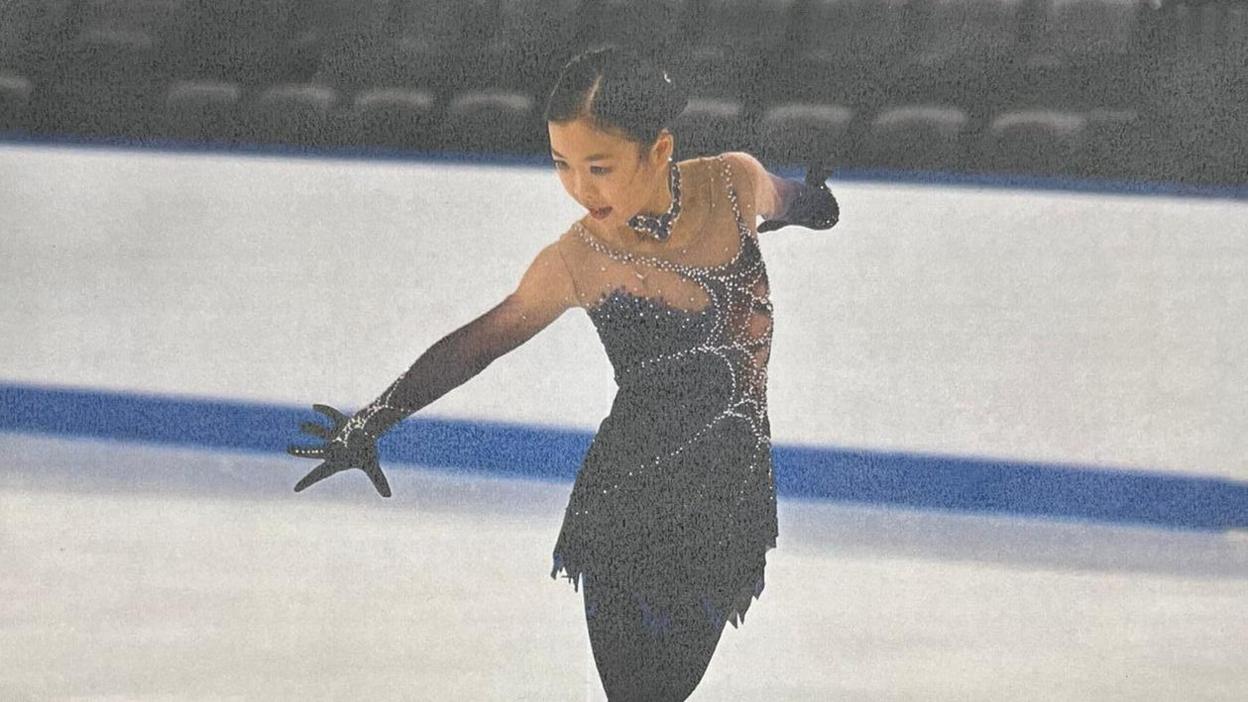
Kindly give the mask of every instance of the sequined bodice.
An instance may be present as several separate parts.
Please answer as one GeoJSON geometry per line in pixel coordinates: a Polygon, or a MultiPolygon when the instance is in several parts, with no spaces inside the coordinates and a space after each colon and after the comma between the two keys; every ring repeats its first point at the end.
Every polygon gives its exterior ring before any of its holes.
{"type": "Polygon", "coordinates": [[[729,384],[724,412],[765,422],[767,364],[772,333],[772,307],[765,267],[755,237],[742,217],[728,164],[720,157],[739,242],[735,256],[725,263],[709,267],[689,265],[617,251],[602,244],[579,224],[575,228],[580,239],[600,253],[625,264],[675,274],[700,286],[709,302],[699,309],[690,310],[662,297],[653,298],[631,292],[621,285],[603,294],[588,311],[613,366],[621,390],[649,381],[674,382],[665,371],[672,370],[688,383],[690,373],[701,377],[699,382],[729,384]]]}

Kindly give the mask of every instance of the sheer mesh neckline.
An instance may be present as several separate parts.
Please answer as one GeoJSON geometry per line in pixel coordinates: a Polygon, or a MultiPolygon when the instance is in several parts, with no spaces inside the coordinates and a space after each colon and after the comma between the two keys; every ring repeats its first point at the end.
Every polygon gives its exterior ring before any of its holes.
{"type": "MultiPolygon", "coordinates": [[[[670,259],[622,251],[606,243],[592,233],[579,221],[574,222],[573,228],[579,238],[593,249],[615,260],[631,263],[641,263],[663,270],[678,272],[717,272],[729,269],[737,265],[743,254],[745,247],[745,242],[741,240],[743,223],[729,176],[728,165],[720,155],[714,158],[722,166],[734,218],[734,224],[738,232],[735,255],[727,261],[719,264],[703,266],[679,263],[670,259]]],[[[704,219],[696,236],[695,242],[705,236],[711,224],[712,212],[708,212],[704,219]]],[[[710,190],[712,200],[715,194],[713,186],[710,190]]]]}

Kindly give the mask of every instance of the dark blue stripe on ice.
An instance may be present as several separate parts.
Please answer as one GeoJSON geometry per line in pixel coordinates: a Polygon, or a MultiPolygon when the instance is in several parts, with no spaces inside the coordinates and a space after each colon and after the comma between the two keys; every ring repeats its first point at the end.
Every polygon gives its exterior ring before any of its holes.
{"type": "MultiPolygon", "coordinates": [[[[1148,472],[815,447],[774,446],[777,489],[782,496],[899,505],[922,508],[1029,515],[1212,530],[1248,527],[1248,483],[1148,472]]],[[[0,386],[0,430],[262,452],[283,452],[289,443],[313,443],[298,431],[299,422],[321,417],[310,410],[273,405],[41,387],[10,384],[0,386]]],[[[531,478],[571,481],[593,436],[587,432],[485,422],[437,420],[415,416],[386,435],[380,445],[385,463],[407,463],[465,472],[481,472],[531,478]]]]}

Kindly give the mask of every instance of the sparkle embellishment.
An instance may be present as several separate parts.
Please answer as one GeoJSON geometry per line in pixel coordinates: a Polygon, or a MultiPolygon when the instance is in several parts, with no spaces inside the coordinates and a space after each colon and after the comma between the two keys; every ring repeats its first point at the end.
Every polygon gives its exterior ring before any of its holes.
{"type": "MultiPolygon", "coordinates": [[[[691,389],[700,408],[694,421],[683,424],[682,434],[648,444],[636,445],[637,450],[604,463],[593,463],[594,474],[581,473],[571,498],[550,574],[555,579],[562,570],[573,587],[596,567],[595,559],[610,559],[594,542],[601,532],[641,493],[660,500],[681,498],[648,488],[674,480],[690,455],[695,462],[721,451],[707,442],[741,440],[739,457],[722,462],[717,484],[684,484],[704,499],[711,492],[724,491],[723,518],[741,527],[727,536],[749,552],[721,553],[749,573],[726,587],[735,588],[728,599],[706,594],[708,619],[717,624],[742,622],[750,600],[760,594],[766,549],[775,547],[775,495],[767,401],[767,371],[773,328],[773,308],[769,298],[769,282],[755,232],[742,215],[728,160],[712,157],[725,187],[712,189],[712,194],[725,191],[735,220],[736,236],[727,239],[726,256],[734,238],[738,245],[730,260],[719,265],[699,266],[618,250],[598,239],[578,221],[571,228],[576,239],[616,265],[624,265],[640,276],[681,279],[667,298],[653,289],[638,293],[629,289],[627,272],[607,281],[595,304],[585,307],[606,349],[623,397],[629,402],[653,392],[669,393],[681,377],[705,384],[691,389]],[[706,294],[700,308],[697,297],[679,283],[693,283],[706,294]]],[[[655,406],[644,421],[661,425],[664,408],[655,406]]]]}
{"type": "Polygon", "coordinates": [[[670,236],[671,230],[679,216],[681,209],[680,172],[676,164],[669,161],[669,185],[671,192],[671,204],[666,212],[656,217],[642,213],[637,214],[628,220],[629,226],[644,236],[649,236],[659,241],[666,241],[670,236]]]}
{"type": "MultiPolygon", "coordinates": [[[[680,319],[680,327],[702,324],[701,340],[682,350],[632,361],[617,369],[617,381],[626,381],[630,375],[644,372],[655,365],[703,354],[716,356],[730,372],[733,390],[726,406],[702,428],[666,455],[656,456],[634,470],[656,469],[697,442],[728,416],[744,419],[753,430],[758,452],[769,450],[766,390],[767,378],[766,360],[758,360],[757,352],[770,352],[773,306],[769,298],[769,286],[761,253],[741,213],[728,162],[721,157],[715,157],[720,166],[736,223],[739,243],[735,256],[727,262],[716,266],[691,266],[664,259],[617,251],[601,243],[578,222],[573,225],[578,237],[591,248],[618,262],[641,265],[678,274],[696,283],[706,291],[709,302],[701,312],[689,312],[662,301],[634,295],[620,288],[602,295],[591,315],[603,336],[624,333],[626,325],[617,325],[616,321],[655,318],[680,319]],[[757,336],[748,328],[756,315],[766,319],[765,330],[757,336]]],[[[604,339],[609,348],[617,339],[604,339]]],[[[757,463],[749,468],[755,472],[760,467],[757,463]]]]}

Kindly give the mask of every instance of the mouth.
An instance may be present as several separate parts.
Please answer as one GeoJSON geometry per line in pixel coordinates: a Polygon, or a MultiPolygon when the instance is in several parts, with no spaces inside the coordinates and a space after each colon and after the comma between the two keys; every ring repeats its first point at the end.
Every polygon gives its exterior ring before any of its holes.
{"type": "Polygon", "coordinates": [[[611,206],[601,208],[588,208],[591,215],[597,219],[602,219],[609,215],[612,210],[611,206]]]}

